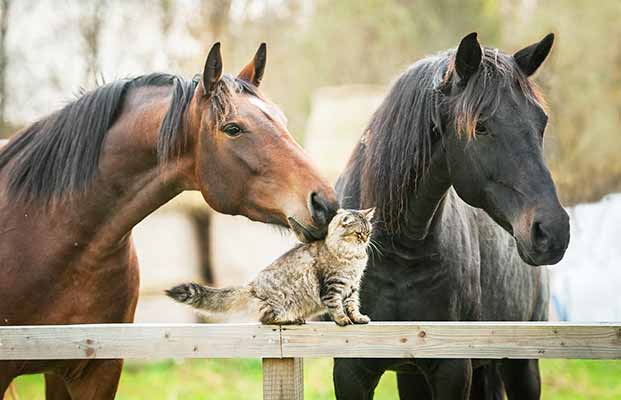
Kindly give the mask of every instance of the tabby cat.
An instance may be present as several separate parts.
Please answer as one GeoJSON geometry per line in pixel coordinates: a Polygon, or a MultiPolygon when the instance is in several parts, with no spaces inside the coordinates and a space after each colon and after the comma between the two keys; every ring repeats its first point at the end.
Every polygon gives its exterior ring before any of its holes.
{"type": "Polygon", "coordinates": [[[342,326],[354,323],[365,324],[371,320],[360,312],[358,294],[359,284],[368,260],[367,249],[370,241],[372,230],[371,220],[375,209],[367,210],[339,210],[329,225],[327,237],[323,240],[299,245],[283,255],[259,273],[257,277],[245,286],[218,289],[194,283],[183,284],[166,291],[167,295],[179,302],[184,303],[208,313],[245,313],[265,324],[302,324],[308,318],[327,311],[335,322],[342,326]]]}

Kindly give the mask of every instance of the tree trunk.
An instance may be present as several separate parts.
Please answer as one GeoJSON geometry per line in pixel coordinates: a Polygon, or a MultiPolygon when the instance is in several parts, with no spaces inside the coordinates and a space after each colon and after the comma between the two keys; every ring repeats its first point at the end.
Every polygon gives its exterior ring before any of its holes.
{"type": "Polygon", "coordinates": [[[0,0],[0,137],[4,136],[4,132],[6,125],[6,118],[5,114],[7,93],[6,92],[6,76],[8,61],[6,46],[6,39],[9,23],[9,16],[10,0],[0,0]]]}
{"type": "Polygon", "coordinates": [[[87,7],[93,7],[87,13],[86,18],[83,18],[80,27],[80,31],[84,45],[84,51],[86,66],[84,84],[87,88],[91,85],[97,83],[97,73],[100,72],[99,63],[100,35],[104,19],[107,0],[96,0],[93,2],[86,2],[87,7]]]}

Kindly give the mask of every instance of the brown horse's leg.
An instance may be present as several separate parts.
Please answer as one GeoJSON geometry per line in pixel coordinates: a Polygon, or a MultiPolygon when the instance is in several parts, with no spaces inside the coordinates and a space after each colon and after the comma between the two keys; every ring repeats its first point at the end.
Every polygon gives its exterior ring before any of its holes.
{"type": "Polygon", "coordinates": [[[46,400],[71,400],[71,397],[67,389],[66,384],[64,380],[61,376],[54,374],[45,374],[45,396],[46,400]]]}
{"type": "Polygon", "coordinates": [[[69,392],[73,400],[110,400],[114,399],[118,386],[123,364],[123,360],[94,360],[90,361],[77,373],[66,379],[69,392]]]}
{"type": "MultiPolygon", "coordinates": [[[[11,384],[12,381],[14,377],[6,373],[0,372],[0,400],[5,399],[5,393],[11,384]]],[[[0,367],[2,366],[0,362],[0,367]]]]}

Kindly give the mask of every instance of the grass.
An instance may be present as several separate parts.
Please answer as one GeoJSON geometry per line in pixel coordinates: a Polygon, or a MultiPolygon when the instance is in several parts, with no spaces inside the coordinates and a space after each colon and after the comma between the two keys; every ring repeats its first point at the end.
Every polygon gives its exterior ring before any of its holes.
{"type": "MultiPolygon", "coordinates": [[[[126,366],[121,381],[117,399],[122,400],[147,399],[153,400],[236,399],[261,399],[261,361],[254,359],[235,360],[188,360],[180,362],[167,361],[150,364],[126,366]]],[[[543,398],[564,400],[585,399],[617,399],[621,397],[621,362],[614,361],[566,360],[543,360],[541,366],[543,378],[543,398]]],[[[334,399],[331,380],[332,361],[328,359],[305,359],[305,399],[310,400],[334,399]]],[[[20,400],[43,400],[43,380],[41,375],[21,376],[16,381],[16,387],[20,400]]],[[[376,391],[376,400],[395,399],[396,381],[394,373],[386,373],[376,391]]]]}

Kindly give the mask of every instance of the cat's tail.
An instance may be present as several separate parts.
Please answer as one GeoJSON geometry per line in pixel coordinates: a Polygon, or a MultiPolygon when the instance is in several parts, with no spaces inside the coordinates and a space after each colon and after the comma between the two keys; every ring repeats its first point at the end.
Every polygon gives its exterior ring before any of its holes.
{"type": "Polygon", "coordinates": [[[246,309],[249,305],[251,298],[250,288],[248,286],[224,288],[220,289],[194,283],[187,283],[172,288],[166,291],[167,295],[177,301],[211,313],[223,313],[240,311],[246,309]]]}

